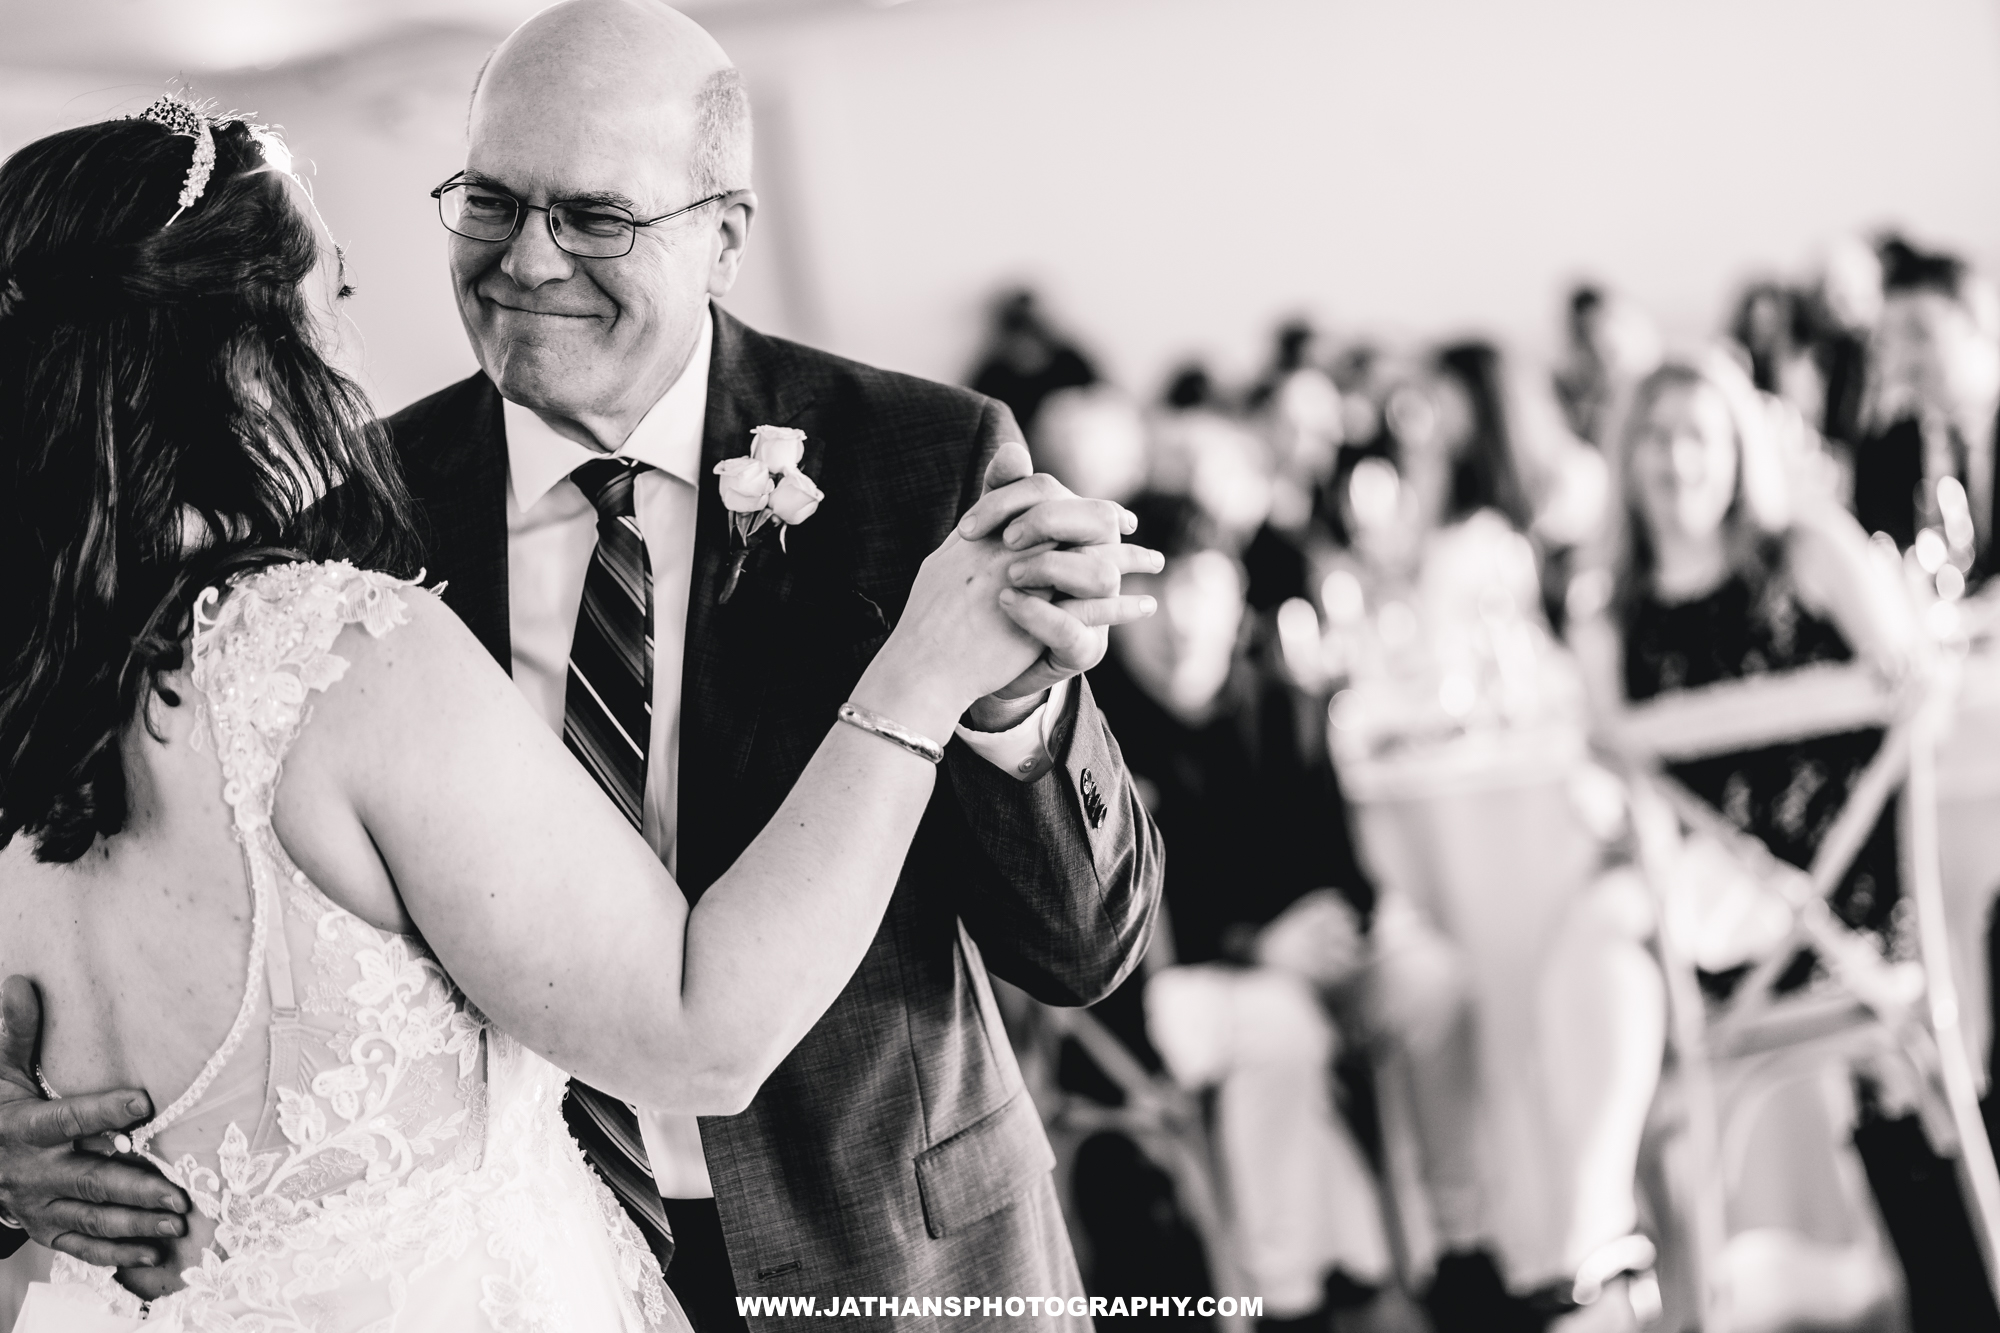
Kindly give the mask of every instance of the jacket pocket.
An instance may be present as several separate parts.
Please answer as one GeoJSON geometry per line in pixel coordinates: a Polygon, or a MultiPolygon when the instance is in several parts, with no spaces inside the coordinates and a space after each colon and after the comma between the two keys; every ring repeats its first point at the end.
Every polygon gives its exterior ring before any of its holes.
{"type": "Polygon", "coordinates": [[[1055,1161],[1038,1113],[1026,1090],[1022,1090],[1006,1103],[958,1133],[917,1155],[915,1163],[928,1234],[939,1239],[994,1214],[1022,1195],[1038,1176],[1053,1169],[1055,1161]]]}

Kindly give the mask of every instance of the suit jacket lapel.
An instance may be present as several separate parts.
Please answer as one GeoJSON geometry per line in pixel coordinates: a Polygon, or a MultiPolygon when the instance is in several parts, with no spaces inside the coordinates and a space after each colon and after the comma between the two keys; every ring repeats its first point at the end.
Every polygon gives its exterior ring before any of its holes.
{"type": "MultiPolygon", "coordinates": [[[[772,550],[754,555],[728,605],[718,603],[723,571],[732,551],[733,532],[713,468],[720,460],[747,454],[754,426],[790,424],[810,403],[809,390],[782,372],[775,346],[716,307],[698,492],[695,557],[684,656],[677,853],[680,885],[693,899],[723,871],[738,850],[726,836],[731,790],[743,775],[754,745],[766,663],[762,651],[794,581],[787,560],[772,550]]],[[[804,468],[811,473],[823,447],[809,439],[804,468]]]]}
{"type": "Polygon", "coordinates": [[[453,388],[450,399],[407,439],[395,440],[424,523],[428,577],[446,582],[444,598],[504,670],[511,670],[511,641],[508,596],[506,505],[508,469],[501,398],[485,374],[477,373],[453,388]]]}

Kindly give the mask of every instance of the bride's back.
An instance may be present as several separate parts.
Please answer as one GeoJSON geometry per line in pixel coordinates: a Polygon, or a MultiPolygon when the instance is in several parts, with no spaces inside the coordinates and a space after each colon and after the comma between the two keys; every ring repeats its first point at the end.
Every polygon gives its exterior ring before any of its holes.
{"type": "Polygon", "coordinates": [[[135,722],[122,737],[130,806],[125,829],[66,865],[37,862],[29,839],[16,838],[0,856],[0,975],[29,975],[41,990],[45,1020],[41,1047],[46,1078],[55,1088],[143,1087],[162,1109],[192,1082],[232,1026],[243,991],[252,912],[242,850],[233,837],[214,745],[195,743],[201,727],[184,671],[166,681],[183,706],[152,705],[157,738],[135,722]]]}
{"type": "MultiPolygon", "coordinates": [[[[484,1027],[419,940],[370,924],[329,898],[295,862],[277,828],[279,779],[319,691],[335,687],[347,664],[334,645],[348,624],[380,637],[403,620],[406,593],[394,579],[345,566],[298,563],[245,576],[193,636],[192,669],[171,674],[146,717],[123,735],[127,824],[69,865],[37,863],[20,839],[0,856],[0,972],[26,974],[40,986],[45,1014],[40,1075],[50,1093],[116,1085],[146,1087],[157,1111],[132,1142],[194,1195],[198,1209],[165,1274],[200,1264],[204,1247],[238,1255],[255,1245],[253,1218],[296,1218],[293,1206],[426,1169],[477,1167],[483,1153],[484,1027]]],[[[314,839],[355,819],[352,810],[326,797],[309,752],[299,774],[314,839]]],[[[288,1246],[312,1239],[312,1227],[293,1226],[288,1246]]]]}
{"type": "MultiPolygon", "coordinates": [[[[407,497],[364,397],[327,362],[340,267],[278,151],[250,125],[210,119],[168,98],[137,119],[86,126],[34,142],[0,164],[0,626],[0,973],[24,973],[42,989],[42,1080],[50,1093],[143,1085],[155,1115],[109,1145],[144,1157],[190,1196],[189,1235],[161,1269],[120,1275],[59,1255],[39,1328],[148,1315],[129,1290],[186,1283],[150,1310],[167,1327],[508,1329],[562,1325],[633,1332],[673,1321],[656,1265],[563,1126],[563,1071],[490,1028],[416,936],[356,805],[354,750],[435,764],[380,732],[387,658],[421,679],[440,642],[490,672],[449,613],[410,586],[417,543],[407,497]]],[[[507,709],[536,747],[555,749],[502,679],[487,679],[476,699],[507,709]]],[[[634,833],[637,863],[665,875],[634,833]]]]}
{"type": "MultiPolygon", "coordinates": [[[[171,1123],[148,1148],[166,1159],[186,1150],[210,1166],[231,1122],[254,1142],[283,1142],[267,1082],[302,1091],[333,1054],[326,1039],[287,1070],[273,1065],[275,975],[249,974],[257,897],[212,726],[227,710],[205,696],[188,653],[200,590],[287,560],[345,559],[412,574],[416,544],[407,500],[363,394],[330,363],[343,287],[337,249],[322,235],[274,137],[241,121],[206,121],[158,104],[144,117],[78,127],[29,144],[0,165],[0,625],[0,949],[0,974],[24,973],[42,990],[44,1078],[54,1091],[143,1086],[171,1123]],[[172,1110],[198,1083],[202,1095],[172,1110]]],[[[330,1036],[346,1023],[336,991],[352,982],[353,958],[314,957],[316,923],[288,911],[302,974],[300,1015],[320,1004],[330,1036]]],[[[214,1228],[194,1216],[183,1258],[214,1228]]]]}

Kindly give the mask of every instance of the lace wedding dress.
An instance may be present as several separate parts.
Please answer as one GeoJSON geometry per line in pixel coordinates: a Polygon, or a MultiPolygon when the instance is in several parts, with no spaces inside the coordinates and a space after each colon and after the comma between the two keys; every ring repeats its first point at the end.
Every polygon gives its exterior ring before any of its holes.
{"type": "Polygon", "coordinates": [[[331,647],[348,624],[380,638],[406,619],[407,583],[341,563],[276,566],[239,580],[225,600],[211,588],[197,603],[191,674],[206,711],[254,900],[244,1000],[226,1039],[187,1091],[132,1137],[131,1146],[173,1179],[216,1226],[213,1244],[185,1274],[187,1289],[145,1304],[116,1284],[111,1271],[59,1255],[49,1285],[33,1289],[15,1333],[101,1328],[246,1333],[680,1333],[689,1326],[661,1279],[656,1261],[570,1137],[560,1113],[566,1074],[486,1023],[419,939],[380,931],[331,902],[287,857],[270,820],[284,754],[308,720],[310,694],[335,686],[348,665],[331,647]]]}

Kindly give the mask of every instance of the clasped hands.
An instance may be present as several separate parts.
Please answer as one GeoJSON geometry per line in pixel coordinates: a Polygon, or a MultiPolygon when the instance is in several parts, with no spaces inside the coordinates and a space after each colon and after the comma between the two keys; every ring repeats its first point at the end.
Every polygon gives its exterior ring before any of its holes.
{"type": "Polygon", "coordinates": [[[966,721],[978,731],[1003,731],[1027,717],[1056,683],[1095,667],[1107,651],[1108,627],[1150,614],[1153,599],[1120,594],[1121,580],[1125,574],[1159,572],[1164,560],[1158,552],[1122,543],[1136,524],[1131,513],[1115,502],[1076,496],[1051,475],[1034,473],[1025,445],[1010,440],[1002,445],[986,469],[984,496],[962,517],[955,532],[964,540],[978,540],[994,535],[1021,556],[1009,568],[1010,588],[1001,592],[1001,605],[1013,622],[1044,645],[1043,655],[1010,684],[972,705],[966,721]]]}

